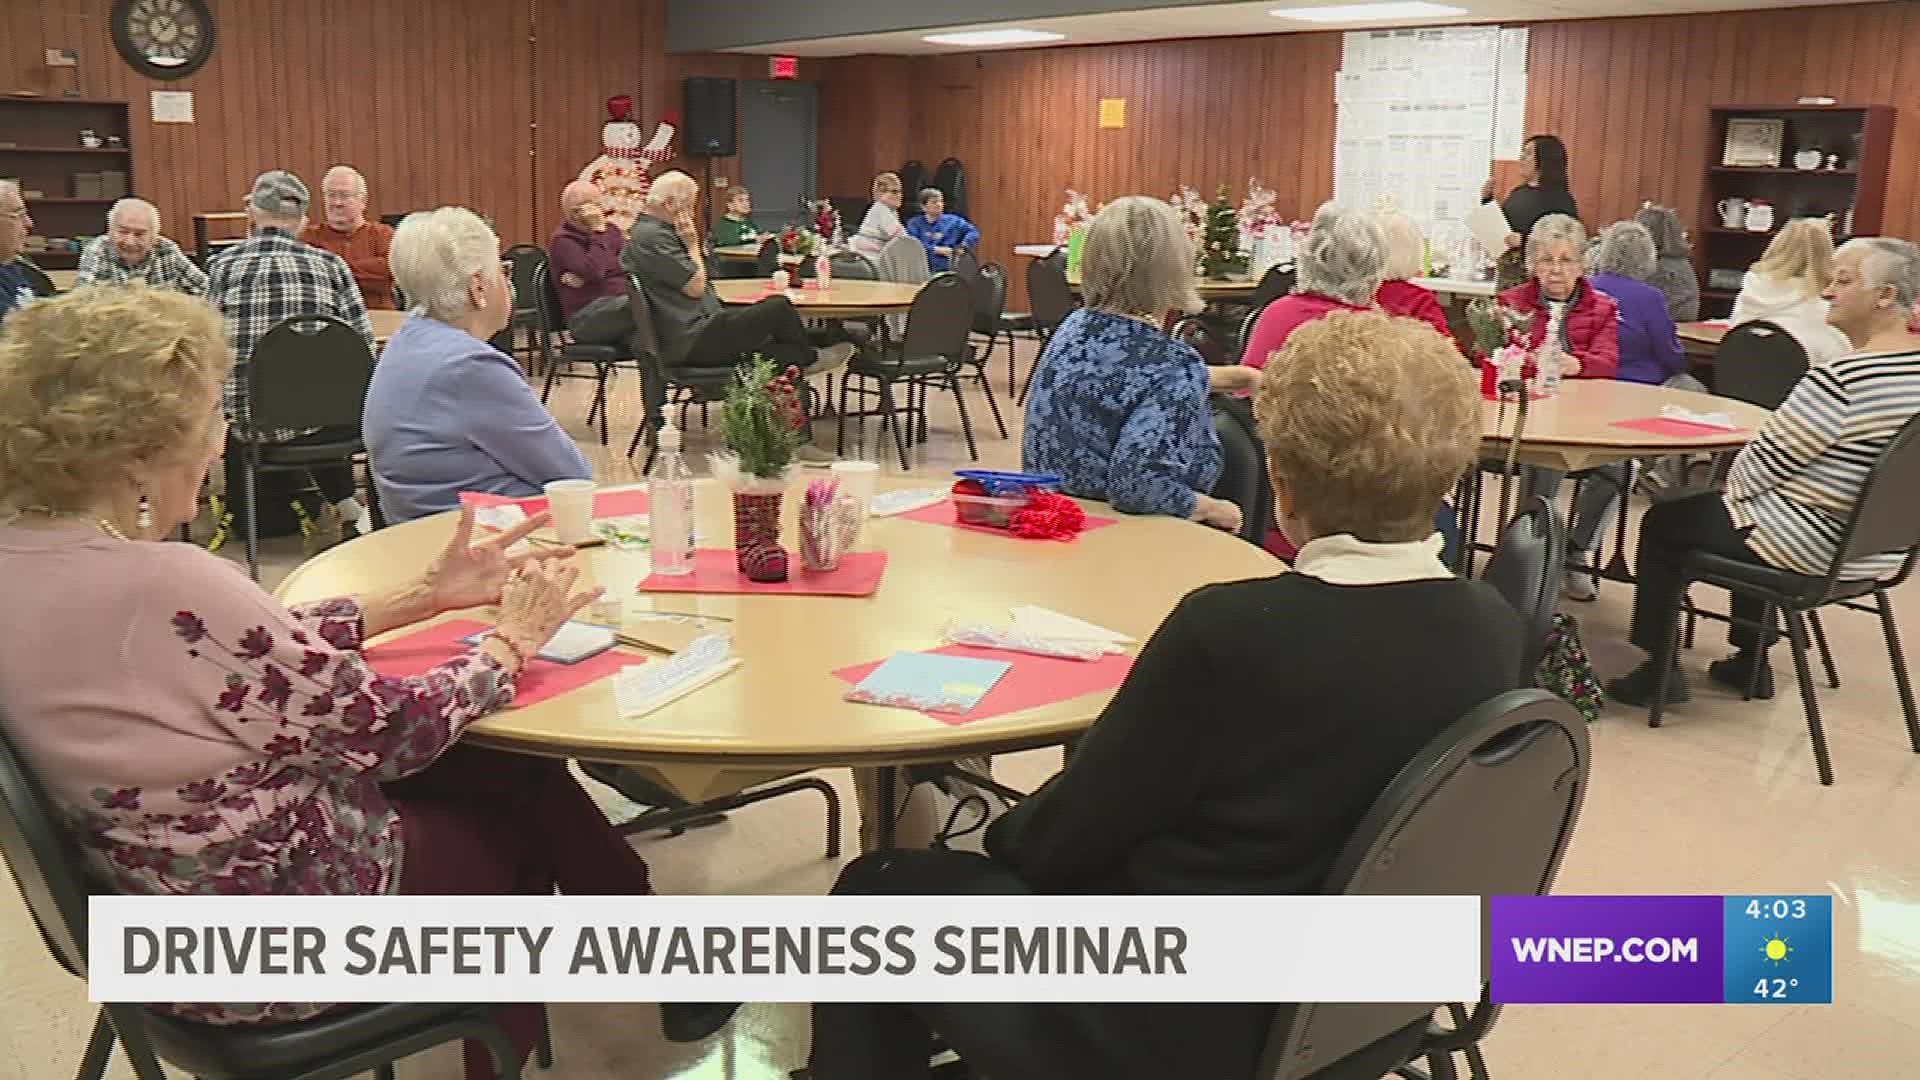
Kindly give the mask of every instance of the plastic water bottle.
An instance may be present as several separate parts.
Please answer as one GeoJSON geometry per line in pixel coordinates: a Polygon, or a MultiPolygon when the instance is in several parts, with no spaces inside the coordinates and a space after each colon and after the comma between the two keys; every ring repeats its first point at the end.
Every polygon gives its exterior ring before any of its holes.
{"type": "Polygon", "coordinates": [[[1539,351],[1536,359],[1538,388],[1541,397],[1551,397],[1557,395],[1562,379],[1562,366],[1564,355],[1558,344],[1551,341],[1539,351]]]}
{"type": "Polygon", "coordinates": [[[652,562],[652,572],[659,575],[678,576],[691,574],[694,568],[693,478],[681,454],[681,434],[671,422],[668,409],[663,406],[658,437],[658,458],[649,478],[649,504],[652,562]]]}

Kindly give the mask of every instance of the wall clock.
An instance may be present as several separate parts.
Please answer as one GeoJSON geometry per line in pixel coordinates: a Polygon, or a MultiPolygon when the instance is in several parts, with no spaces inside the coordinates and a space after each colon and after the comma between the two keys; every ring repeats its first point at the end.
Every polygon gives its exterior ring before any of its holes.
{"type": "Polygon", "coordinates": [[[137,71],[153,79],[171,80],[183,78],[197,71],[211,57],[215,36],[214,20],[205,0],[116,0],[111,17],[112,36],[119,54],[137,71]]]}

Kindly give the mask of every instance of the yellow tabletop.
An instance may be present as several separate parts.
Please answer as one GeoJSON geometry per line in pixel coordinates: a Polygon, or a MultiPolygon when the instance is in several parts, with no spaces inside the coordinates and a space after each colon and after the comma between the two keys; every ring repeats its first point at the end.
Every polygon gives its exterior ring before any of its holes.
{"type": "Polygon", "coordinates": [[[44,271],[56,289],[63,292],[71,291],[74,287],[77,270],[71,269],[56,269],[44,271]]]}
{"type": "MultiPolygon", "coordinates": [[[[591,549],[583,553],[599,583],[625,602],[624,622],[638,631],[648,610],[726,617],[742,667],[649,716],[631,721],[620,718],[608,679],[536,705],[499,712],[467,729],[475,743],[526,753],[653,766],[687,797],[707,798],[774,776],[823,766],[927,762],[1057,743],[1086,729],[1112,697],[1103,691],[1008,716],[952,726],[904,709],[849,703],[832,671],[903,651],[936,648],[948,619],[1005,625],[1014,605],[1039,604],[1133,636],[1144,642],[1183,594],[1203,584],[1280,573],[1283,566],[1269,554],[1229,534],[1174,518],[1119,516],[1098,503],[1088,509],[1121,519],[1069,543],[1015,539],[896,518],[871,519],[861,544],[891,557],[879,591],[867,598],[635,593],[651,566],[646,550],[591,549]]],[[[298,568],[278,589],[281,600],[297,603],[394,586],[418,573],[451,536],[453,515],[445,514],[389,528],[331,549],[298,568]]],[[[709,547],[731,544],[731,499],[716,482],[701,481],[696,500],[700,533],[709,547]]],[[[787,533],[795,531],[791,496],[785,513],[787,533]]],[[[925,486],[925,482],[893,481],[882,488],[925,486]]]]}
{"type": "Polygon", "coordinates": [[[1728,323],[1716,321],[1680,322],[1676,328],[1681,344],[1688,357],[1696,363],[1711,362],[1722,340],[1731,327],[1728,323]]]}
{"type": "Polygon", "coordinates": [[[407,312],[392,310],[377,309],[368,311],[376,349],[383,347],[390,338],[396,333],[407,318],[407,312]]]}
{"type": "MultiPolygon", "coordinates": [[[[904,311],[911,305],[920,288],[916,284],[835,278],[827,289],[812,288],[808,282],[798,282],[785,293],[803,316],[810,318],[854,317],[891,314],[904,311]]],[[[722,303],[737,305],[752,304],[769,295],[770,280],[762,278],[749,279],[725,279],[712,282],[722,303]]]]}
{"type": "MultiPolygon", "coordinates": [[[[1760,406],[1714,395],[1615,380],[1575,379],[1564,381],[1557,396],[1530,402],[1518,462],[1571,471],[1616,461],[1667,454],[1712,452],[1743,447],[1771,414],[1760,406]],[[1726,413],[1742,430],[1686,436],[1669,435],[1613,426],[1616,422],[1659,417],[1667,404],[1698,414],[1726,413]]],[[[1516,404],[1482,400],[1483,453],[1503,452],[1514,421],[1516,404]]]]}
{"type": "MultiPolygon", "coordinates": [[[[1227,280],[1203,279],[1196,280],[1197,293],[1204,300],[1229,300],[1250,295],[1258,286],[1258,281],[1252,278],[1227,280]]],[[[1069,272],[1068,277],[1069,288],[1077,291],[1080,286],[1080,275],[1076,272],[1069,272]]]]}

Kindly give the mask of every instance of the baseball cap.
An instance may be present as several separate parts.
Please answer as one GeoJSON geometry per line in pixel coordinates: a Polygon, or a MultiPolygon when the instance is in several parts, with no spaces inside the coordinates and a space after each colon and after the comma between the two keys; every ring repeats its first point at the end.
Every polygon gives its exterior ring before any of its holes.
{"type": "Polygon", "coordinates": [[[254,182],[248,201],[249,205],[264,212],[289,216],[304,214],[311,203],[310,192],[298,177],[287,171],[275,170],[260,174],[254,182]]]}

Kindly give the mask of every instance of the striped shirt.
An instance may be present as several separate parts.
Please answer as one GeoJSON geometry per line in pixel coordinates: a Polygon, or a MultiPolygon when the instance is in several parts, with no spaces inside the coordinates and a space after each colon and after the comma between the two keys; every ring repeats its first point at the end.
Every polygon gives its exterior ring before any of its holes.
{"type": "MultiPolygon", "coordinates": [[[[1724,498],[1735,527],[1752,527],[1747,546],[1771,565],[1804,575],[1824,576],[1830,569],[1858,497],[1878,459],[1903,425],[1920,411],[1920,350],[1893,353],[1851,354],[1812,368],[1737,458],[1727,479],[1724,498]]],[[[1871,555],[1849,561],[1839,575],[1846,580],[1874,579],[1899,569],[1904,552],[1871,555]]]]}

